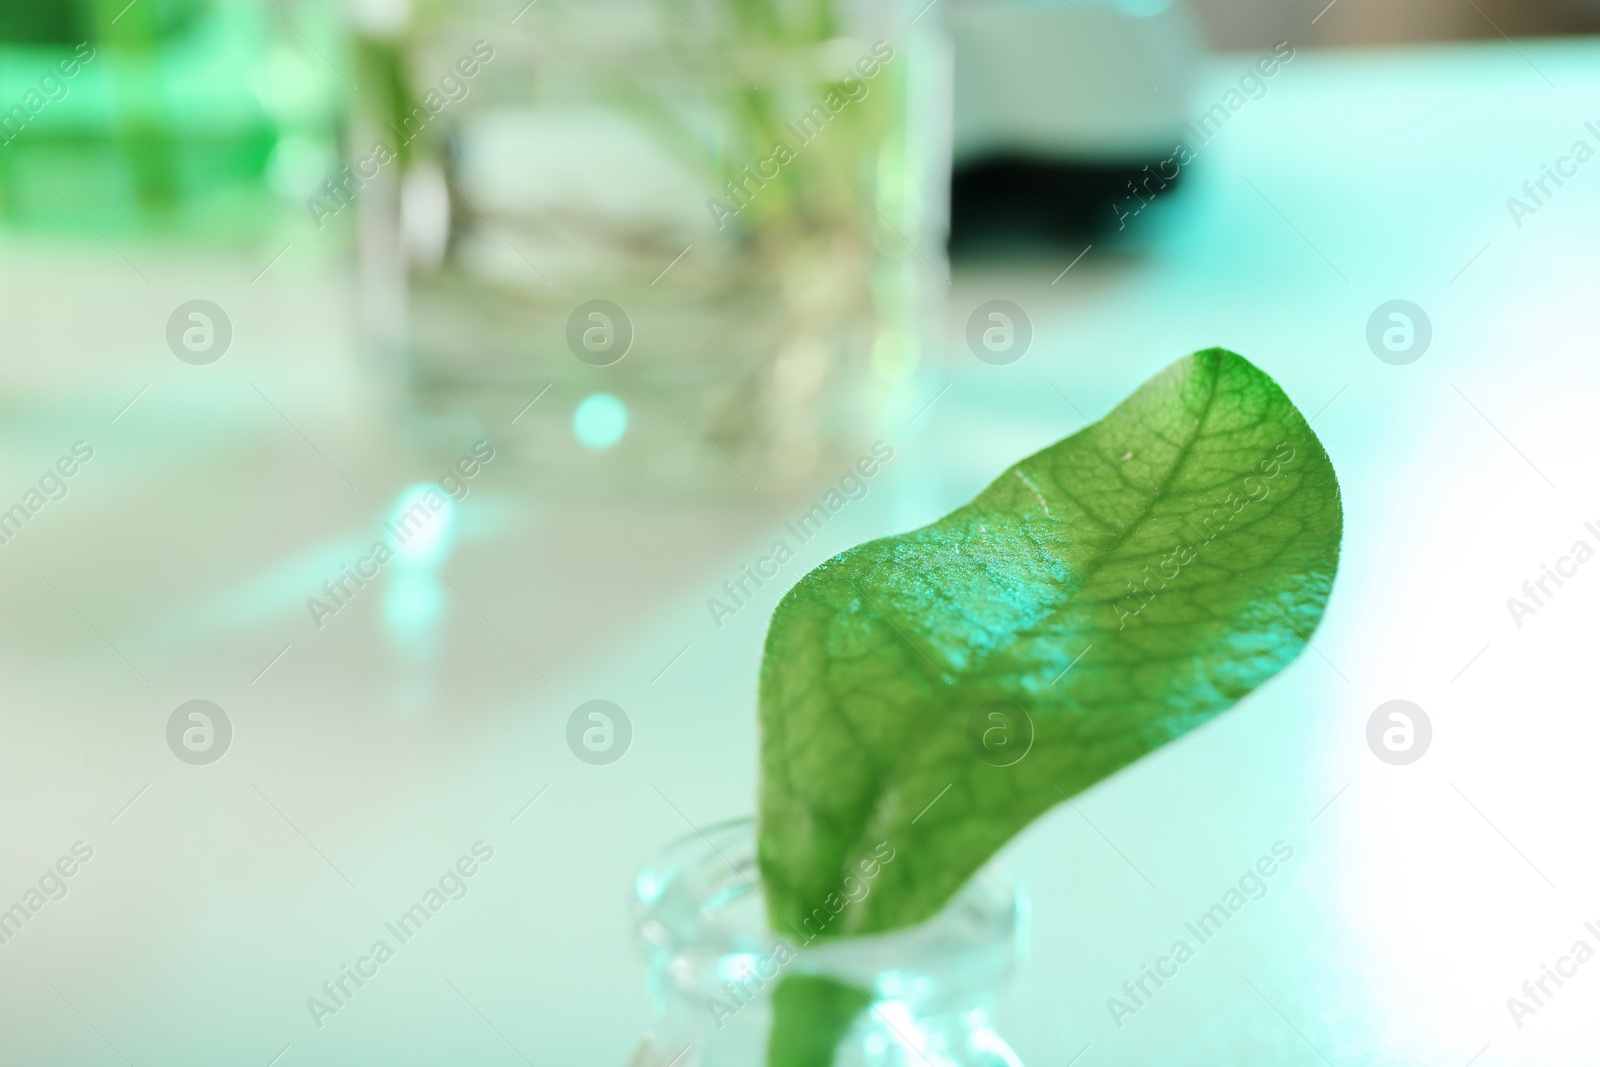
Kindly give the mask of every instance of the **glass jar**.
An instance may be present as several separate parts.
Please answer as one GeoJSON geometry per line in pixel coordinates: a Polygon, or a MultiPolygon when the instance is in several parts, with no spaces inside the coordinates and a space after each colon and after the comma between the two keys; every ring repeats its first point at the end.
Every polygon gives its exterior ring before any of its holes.
{"type": "Polygon", "coordinates": [[[497,430],[510,459],[569,483],[743,490],[799,481],[869,437],[884,400],[916,367],[948,276],[943,254],[948,180],[949,62],[933,17],[914,24],[915,9],[900,0],[815,0],[751,4],[744,0],[543,0],[508,13],[504,0],[365,1],[361,54],[367,107],[352,141],[363,184],[361,253],[369,336],[402,365],[417,409],[459,434],[497,430]]]}
{"type": "Polygon", "coordinates": [[[638,872],[632,903],[634,921],[647,961],[647,988],[653,1003],[653,1025],[630,1061],[630,1067],[756,1067],[765,1064],[774,989],[790,976],[821,976],[856,988],[864,1006],[835,1050],[834,1067],[1020,1067],[1020,1061],[990,1025],[995,996],[1013,972],[1025,939],[1026,899],[1015,880],[991,867],[977,874],[938,916],[916,926],[887,934],[813,942],[774,934],[767,928],[752,821],[738,819],[683,838],[638,872]]]}

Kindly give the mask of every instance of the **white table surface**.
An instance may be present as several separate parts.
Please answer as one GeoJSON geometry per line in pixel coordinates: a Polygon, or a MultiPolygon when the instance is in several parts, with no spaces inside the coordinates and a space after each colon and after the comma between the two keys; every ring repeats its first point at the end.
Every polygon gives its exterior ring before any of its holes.
{"type": "MultiPolygon", "coordinates": [[[[521,492],[510,468],[489,466],[461,510],[462,538],[443,572],[476,608],[452,595],[430,655],[389,639],[377,589],[316,631],[303,600],[371,537],[401,486],[436,475],[437,458],[409,447],[350,345],[349,282],[336,257],[292,254],[253,286],[264,255],[217,260],[154,247],[125,248],[148,282],[103,247],[8,241],[0,255],[0,507],[81,437],[96,456],[0,554],[0,908],[82,839],[95,854],[0,953],[0,1062],[23,1065],[261,1065],[623,1063],[645,1025],[646,1003],[624,908],[632,870],[670,838],[754,806],[756,665],[774,591],[716,631],[703,602],[803,504],[766,493],[712,504],[566,504],[521,492]],[[478,839],[495,848],[465,899],[451,904],[319,1030],[305,1001],[478,839]],[[231,311],[235,349],[208,369],[178,364],[161,339],[171,307],[202,292],[231,311]],[[208,768],[180,764],[163,740],[171,709],[199,696],[225,707],[237,732],[227,757],[208,768]],[[636,738],[621,763],[589,767],[562,740],[568,713],[596,696],[627,708],[636,738]]],[[[1313,651],[1225,716],[1040,820],[1008,850],[1035,904],[1031,957],[1001,1007],[1000,1027],[1030,1065],[1159,1064],[1575,1065],[1600,1052],[1600,961],[1588,965],[1518,1029],[1504,1002],[1600,920],[1594,665],[1600,566],[1586,567],[1518,629],[1504,603],[1598,520],[1600,162],[1591,162],[1519,229],[1504,202],[1600,119],[1600,49],[1591,43],[1301,55],[1208,146],[1186,189],[1052,283],[1075,249],[958,269],[950,296],[949,345],[916,383],[925,398],[954,383],[917,425],[890,429],[896,460],[788,569],[789,578],[849,544],[936,518],[1009,462],[1083,425],[1051,383],[1094,418],[1175,356],[1222,343],[1259,363],[1316,419],[1344,485],[1347,527],[1341,574],[1313,651]],[[1296,852],[1270,889],[1120,1030],[1107,999],[1279,838],[1296,852]],[[1010,368],[981,365],[960,348],[966,314],[993,296],[1021,303],[1037,327],[1032,352],[1010,368]],[[1424,706],[1436,730],[1429,754],[1406,768],[1380,764],[1364,744],[1368,714],[1396,696],[1424,706]],[[1410,367],[1380,363],[1363,341],[1368,314],[1396,296],[1425,307],[1435,330],[1431,351],[1410,367]]],[[[1248,59],[1221,57],[1209,101],[1248,59]]]]}

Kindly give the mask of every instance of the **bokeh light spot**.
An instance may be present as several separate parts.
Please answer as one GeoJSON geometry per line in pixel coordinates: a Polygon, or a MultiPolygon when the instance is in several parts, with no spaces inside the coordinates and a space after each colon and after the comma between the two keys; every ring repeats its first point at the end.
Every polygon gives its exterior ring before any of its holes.
{"type": "Polygon", "coordinates": [[[573,416],[573,433],[578,442],[587,448],[598,451],[609,449],[620,441],[625,434],[628,422],[628,412],[626,406],[615,396],[605,393],[597,393],[584,398],[578,405],[573,416]]]}
{"type": "Polygon", "coordinates": [[[412,566],[435,567],[443,561],[450,548],[456,509],[455,501],[435,484],[419,483],[407,487],[397,499],[389,525],[394,537],[398,562],[412,566]]]}

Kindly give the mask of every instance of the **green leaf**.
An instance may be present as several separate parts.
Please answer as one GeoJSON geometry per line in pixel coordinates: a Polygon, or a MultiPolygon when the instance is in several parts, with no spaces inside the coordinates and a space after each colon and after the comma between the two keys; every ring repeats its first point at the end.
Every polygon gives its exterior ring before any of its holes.
{"type": "Polygon", "coordinates": [[[1174,362],[1098,423],[1014,465],[970,503],[927,527],[852,548],[809,572],[780,602],[769,630],[761,675],[762,769],[758,852],[771,923],[809,938],[884,931],[932,917],[994,852],[1040,814],[1228,708],[1295,658],[1321,618],[1336,570],[1343,521],[1338,486],[1328,457],[1304,419],[1272,379],[1236,354],[1214,348],[1174,362]],[[866,880],[858,863],[884,841],[897,856],[866,880]]]}
{"type": "Polygon", "coordinates": [[[795,974],[783,978],[773,992],[773,1025],[769,1035],[767,1067],[827,1067],[832,1063],[837,1046],[868,1002],[864,994],[850,985],[819,975],[795,974]]]}

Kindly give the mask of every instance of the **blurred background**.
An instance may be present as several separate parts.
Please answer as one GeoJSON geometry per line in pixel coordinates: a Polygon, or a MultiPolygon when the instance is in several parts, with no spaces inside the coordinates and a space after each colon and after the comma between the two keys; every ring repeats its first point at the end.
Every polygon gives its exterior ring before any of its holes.
{"type": "MultiPolygon", "coordinates": [[[[839,550],[940,517],[1016,459],[1082,428],[1179,355],[1221,343],[1269,371],[1313,422],[1341,473],[1348,527],[1339,583],[1312,651],[1233,711],[1039,820],[1005,852],[1032,901],[1022,964],[997,994],[996,1026],[1025,1064],[1571,1064],[1594,1054],[1600,971],[1581,970],[1526,1018],[1506,1006],[1581,938],[1600,950],[1593,699],[1586,674],[1597,593],[1583,568],[1529,618],[1506,603],[1593,532],[1600,222],[1600,6],[1588,0],[930,0],[0,0],[0,1049],[17,1065],[669,1063],[629,904],[635,873],[671,841],[754,809],[755,683],[767,618],[784,588],[839,550]],[[1106,1003],[1279,839],[1296,852],[1267,895],[1138,1017],[1118,1026],[1106,1003]],[[307,1006],[479,842],[493,851],[461,895],[328,1017],[307,1006]],[[880,441],[893,459],[731,617],[709,605],[880,441]],[[1404,697],[1432,716],[1432,747],[1405,767],[1383,763],[1365,741],[1375,707],[1404,697]],[[579,742],[593,700],[613,709],[604,752],[579,742]],[[1381,338],[1397,312],[1412,331],[1399,348],[1381,338]]],[[[898,1046],[876,1063],[922,1062],[898,1046]]]]}

